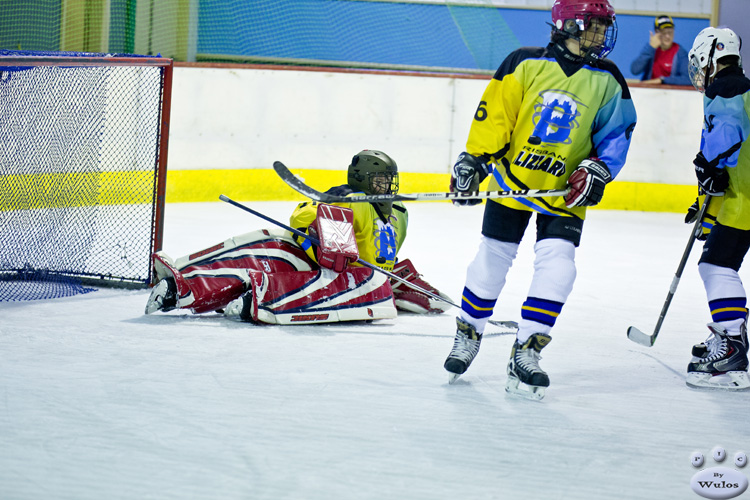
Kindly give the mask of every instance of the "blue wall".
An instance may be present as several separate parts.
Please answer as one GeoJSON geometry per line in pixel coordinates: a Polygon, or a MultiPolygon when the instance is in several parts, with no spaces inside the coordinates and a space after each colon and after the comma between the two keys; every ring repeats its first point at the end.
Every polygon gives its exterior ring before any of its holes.
{"type": "MultiPolygon", "coordinates": [[[[198,54],[291,58],[370,63],[495,70],[507,54],[519,47],[545,45],[549,39],[551,17],[549,11],[403,3],[388,3],[330,0],[256,0],[252,2],[230,2],[215,0],[201,0],[200,5],[198,54]]],[[[630,63],[648,41],[649,30],[653,30],[653,16],[619,15],[617,19],[619,29],[617,45],[610,58],[616,62],[626,78],[638,78],[629,71],[630,63]]],[[[675,18],[676,27],[675,40],[688,50],[695,35],[710,23],[703,19],[675,18]]]]}

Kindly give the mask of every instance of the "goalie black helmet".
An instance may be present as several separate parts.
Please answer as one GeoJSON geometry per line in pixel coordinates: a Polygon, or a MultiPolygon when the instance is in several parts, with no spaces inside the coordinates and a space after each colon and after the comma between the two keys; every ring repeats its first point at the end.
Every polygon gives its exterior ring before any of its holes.
{"type": "MultiPolygon", "coordinates": [[[[369,195],[386,194],[397,194],[399,187],[399,180],[397,164],[390,156],[380,150],[363,150],[353,157],[348,169],[347,184],[356,191],[361,191],[369,195]]],[[[392,208],[392,202],[380,202],[376,204],[385,215],[390,215],[392,208]]]]}

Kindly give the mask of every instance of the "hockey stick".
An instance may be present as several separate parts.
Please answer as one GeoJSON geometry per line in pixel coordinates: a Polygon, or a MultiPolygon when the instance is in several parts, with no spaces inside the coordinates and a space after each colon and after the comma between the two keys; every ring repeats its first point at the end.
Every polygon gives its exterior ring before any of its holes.
{"type": "Polygon", "coordinates": [[[651,335],[645,333],[633,326],[630,326],[627,331],[627,335],[630,340],[647,347],[651,347],[655,342],[673,297],[675,293],[682,274],[694,243],[702,230],[703,217],[708,206],[711,196],[707,194],[704,202],[697,215],[697,218],[681,260],[671,284],[670,288],[663,306],[654,331],[651,335]]]}
{"type": "Polygon", "coordinates": [[[569,190],[547,190],[535,189],[504,191],[479,191],[462,193],[454,192],[446,192],[399,194],[386,194],[338,196],[318,191],[307,185],[295,175],[280,161],[275,161],[273,165],[274,169],[281,179],[290,187],[298,192],[315,201],[326,203],[380,202],[389,201],[406,201],[429,200],[434,201],[460,199],[487,199],[510,198],[527,198],[564,196],[568,194],[569,190]]]}
{"type": "MultiPolygon", "coordinates": [[[[261,213],[229,198],[223,194],[218,198],[222,201],[226,202],[265,220],[309,241],[315,245],[319,245],[319,240],[309,235],[261,213]]],[[[403,278],[359,258],[356,262],[363,266],[386,275],[391,278],[403,283],[407,286],[428,296],[434,299],[439,300],[460,309],[460,306],[450,300],[433,293],[407,281],[403,278]]],[[[513,330],[518,328],[518,323],[511,321],[501,321],[489,320],[491,324],[513,330]]]]}

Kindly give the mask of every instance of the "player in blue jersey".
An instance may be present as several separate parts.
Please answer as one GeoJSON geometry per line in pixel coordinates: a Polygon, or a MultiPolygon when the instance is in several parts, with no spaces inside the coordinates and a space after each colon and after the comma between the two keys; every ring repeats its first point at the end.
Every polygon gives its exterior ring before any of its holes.
{"type": "MultiPolygon", "coordinates": [[[[600,203],[606,186],[623,168],[637,116],[625,80],[615,64],[605,58],[616,44],[615,11],[607,0],[556,0],[553,6],[551,42],[545,47],[517,49],[504,60],[486,89],[477,108],[465,148],[452,170],[451,189],[458,192],[475,191],[484,177],[491,176],[489,190],[542,189],[570,189],[566,197],[489,200],[486,205],[479,251],[468,269],[454,345],[444,365],[452,382],[467,370],[479,350],[483,330],[495,306],[531,216],[536,214],[535,270],[527,298],[522,307],[519,328],[508,366],[507,391],[538,399],[542,397],[550,377],[539,367],[540,351],[551,341],[550,332],[573,286],[576,274],[574,256],[581,237],[586,208],[600,203]]],[[[467,200],[457,200],[458,205],[473,203],[467,200]]]]}
{"type": "Polygon", "coordinates": [[[750,388],[748,376],[747,303],[746,293],[738,273],[741,264],[750,247],[750,94],[750,80],[744,74],[741,64],[739,37],[730,29],[709,27],[698,34],[689,53],[691,81],[698,91],[704,92],[704,120],[700,150],[694,161],[695,171],[701,191],[712,197],[709,208],[718,205],[715,221],[707,237],[698,267],[704,284],[712,320],[708,325],[710,336],[706,341],[693,347],[693,359],[688,366],[687,385],[696,388],[713,388],[739,390],[750,388]]]}

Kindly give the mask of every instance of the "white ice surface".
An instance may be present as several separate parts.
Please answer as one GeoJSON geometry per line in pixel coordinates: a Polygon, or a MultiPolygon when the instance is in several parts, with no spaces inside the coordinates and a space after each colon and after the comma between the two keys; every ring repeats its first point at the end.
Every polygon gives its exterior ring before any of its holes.
{"type": "MultiPolygon", "coordinates": [[[[728,453],[727,467],[738,450],[750,453],[750,393],[698,392],[683,383],[691,345],[705,338],[710,317],[696,265],[701,246],[695,247],[655,347],[645,348],[626,339],[628,325],[652,332],[690,231],[679,214],[591,211],[577,255],[578,280],[543,354],[542,366],[551,376],[551,386],[541,403],[505,395],[505,367],[513,338],[489,327],[480,352],[471,368],[455,385],[449,385],[442,364],[452,345],[455,311],[439,316],[404,315],[378,323],[282,327],[239,324],[218,316],[176,312],[143,316],[148,291],[101,290],[77,297],[36,302],[0,303],[0,499],[310,499],[700,499],[690,488],[692,451],[702,451],[711,467],[710,450],[720,444],[728,453]]],[[[477,248],[482,208],[423,203],[410,205],[411,228],[400,257],[412,259],[428,281],[459,301],[467,265],[477,248]]],[[[270,225],[232,206],[219,203],[167,205],[164,250],[175,258],[241,233],[270,225]]],[[[496,309],[495,319],[517,319],[531,277],[533,230],[529,231],[496,309]]],[[[295,203],[252,203],[252,207],[286,222],[295,203]]]]}

